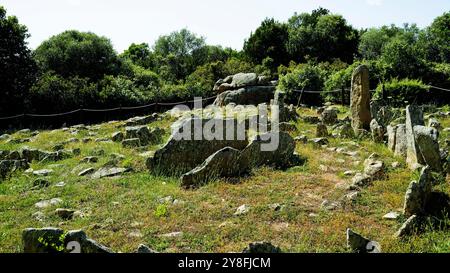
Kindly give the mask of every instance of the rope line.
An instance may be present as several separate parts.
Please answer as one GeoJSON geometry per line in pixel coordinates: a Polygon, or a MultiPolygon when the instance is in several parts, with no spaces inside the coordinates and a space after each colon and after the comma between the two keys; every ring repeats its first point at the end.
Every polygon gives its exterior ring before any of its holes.
{"type": "Polygon", "coordinates": [[[184,103],[190,103],[198,101],[204,102],[212,99],[217,97],[218,96],[213,96],[211,97],[210,97],[199,100],[193,99],[195,100],[190,100],[186,101],[169,103],[155,103],[139,106],[125,107],[121,107],[106,109],[78,109],[71,111],[62,113],[48,114],[29,114],[25,113],[12,116],[4,117],[0,117],[0,120],[5,120],[14,119],[27,116],[32,117],[52,117],[68,115],[83,111],[84,112],[110,112],[122,110],[131,110],[142,109],[150,107],[159,105],[162,106],[167,106],[178,105],[184,103]]]}
{"type": "MultiPolygon", "coordinates": [[[[166,103],[155,103],[139,106],[122,107],[107,109],[78,109],[71,111],[62,113],[48,114],[30,114],[24,113],[11,116],[4,117],[0,117],[0,120],[5,120],[14,119],[22,117],[52,117],[68,115],[83,111],[86,112],[109,112],[123,110],[131,110],[142,109],[158,105],[163,106],[167,106],[178,105],[184,103],[192,103],[198,101],[195,99],[189,100],[180,102],[166,103]]],[[[299,93],[317,94],[326,93],[333,93],[342,92],[342,89],[337,89],[335,90],[291,90],[292,92],[299,93]]],[[[430,88],[446,92],[450,92],[450,89],[447,89],[430,85],[428,85],[430,88]]],[[[212,97],[201,99],[202,102],[210,100],[218,96],[212,96],[212,97]]],[[[261,86],[259,87],[275,87],[271,85],[261,86]]],[[[345,88],[344,91],[350,91],[350,88],[345,88]]],[[[375,92],[377,90],[370,90],[371,92],[375,92]]]]}
{"type": "Polygon", "coordinates": [[[430,88],[439,90],[447,92],[450,92],[450,90],[448,89],[443,88],[430,85],[429,86],[430,88]]]}

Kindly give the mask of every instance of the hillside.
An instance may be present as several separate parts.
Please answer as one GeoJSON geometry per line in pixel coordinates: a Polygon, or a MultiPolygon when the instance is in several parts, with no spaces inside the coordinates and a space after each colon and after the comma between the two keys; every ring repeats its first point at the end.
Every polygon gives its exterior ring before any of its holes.
{"type": "MultiPolygon", "coordinates": [[[[58,227],[67,230],[83,229],[91,238],[115,251],[132,252],[142,243],[159,252],[240,252],[252,241],[268,241],[287,252],[348,252],[345,229],[349,228],[380,243],[383,252],[450,252],[450,230],[441,230],[430,226],[425,232],[400,240],[392,237],[406,219],[401,214],[397,219],[389,220],[383,218],[388,212],[402,212],[405,193],[411,181],[418,178],[418,172],[413,172],[407,167],[404,159],[396,156],[386,145],[373,143],[369,138],[355,139],[328,138],[329,145],[317,146],[310,142],[296,141],[296,153],[307,159],[304,164],[283,171],[267,167],[255,169],[251,175],[235,179],[218,179],[196,189],[187,190],[180,187],[179,177],[172,178],[152,175],[146,167],[146,159],[168,140],[170,127],[177,119],[166,112],[147,124],[150,130],[158,128],[165,130],[158,142],[141,148],[123,147],[121,143],[110,140],[113,133],[125,130],[125,121],[113,121],[103,124],[37,131],[23,130],[1,138],[0,151],[18,151],[26,147],[47,151],[65,150],[67,154],[58,160],[33,161],[27,170],[14,172],[0,183],[0,252],[22,252],[21,231],[26,228],[58,227]],[[386,176],[353,195],[348,195],[347,187],[356,173],[363,171],[365,160],[373,153],[377,153],[386,167],[386,176]],[[99,178],[94,174],[104,166],[120,168],[116,176],[99,178]],[[57,208],[77,211],[64,221],[64,214],[54,212],[57,208]],[[52,204],[36,203],[54,199],[52,204]],[[50,172],[34,172],[40,170],[50,170],[50,172]],[[87,175],[79,176],[83,170],[87,175]]],[[[316,124],[307,123],[304,117],[319,116],[314,108],[298,108],[299,119],[292,123],[297,128],[289,133],[294,137],[305,135],[308,139],[316,138],[316,124]]],[[[435,113],[449,111],[448,107],[427,112],[425,116],[433,115],[445,129],[450,127],[450,116],[435,113]]],[[[450,194],[450,176],[434,189],[450,194]]],[[[450,139],[450,130],[443,129],[439,137],[441,145],[450,139]]],[[[337,106],[340,120],[348,116],[349,108],[337,106]]]]}

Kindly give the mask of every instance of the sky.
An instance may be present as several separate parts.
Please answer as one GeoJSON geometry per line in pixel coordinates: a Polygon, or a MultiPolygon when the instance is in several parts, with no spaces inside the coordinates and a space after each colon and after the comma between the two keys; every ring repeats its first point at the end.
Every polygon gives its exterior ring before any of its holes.
{"type": "Polygon", "coordinates": [[[205,37],[208,44],[230,47],[241,50],[245,39],[260,25],[265,18],[270,17],[280,21],[285,21],[295,13],[308,12],[319,7],[324,7],[335,13],[343,15],[354,28],[368,28],[391,24],[416,23],[420,27],[425,27],[431,24],[434,18],[450,10],[450,0],[287,0],[126,0],[0,0],[0,4],[7,9],[7,14],[17,16],[20,22],[28,27],[31,37],[28,41],[31,48],[35,48],[42,42],[50,37],[66,30],[73,29],[84,31],[90,31],[109,38],[117,51],[121,53],[132,43],[140,43],[144,42],[152,45],[158,37],[183,28],[187,28],[198,35],[205,37]]]}

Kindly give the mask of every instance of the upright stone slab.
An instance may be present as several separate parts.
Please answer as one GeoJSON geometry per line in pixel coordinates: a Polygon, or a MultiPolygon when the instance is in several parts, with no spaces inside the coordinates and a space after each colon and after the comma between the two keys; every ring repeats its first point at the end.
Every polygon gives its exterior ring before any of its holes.
{"type": "Polygon", "coordinates": [[[397,125],[395,137],[395,154],[396,156],[400,156],[406,159],[407,145],[406,129],[406,125],[404,124],[400,124],[398,125],[397,125]]]}
{"type": "Polygon", "coordinates": [[[396,145],[396,133],[397,127],[392,126],[388,125],[387,127],[388,143],[388,148],[393,152],[395,151],[396,145]]]}
{"type": "Polygon", "coordinates": [[[438,131],[434,128],[422,126],[419,125],[414,127],[415,140],[420,150],[420,154],[422,157],[425,165],[428,165],[434,171],[441,172],[443,171],[439,146],[438,139],[438,131]]]}
{"type": "Polygon", "coordinates": [[[408,166],[413,169],[417,167],[417,164],[424,164],[423,158],[421,154],[415,138],[414,126],[420,125],[424,126],[423,112],[418,106],[412,105],[406,106],[406,142],[407,146],[406,155],[407,153],[406,159],[408,166]]]}
{"type": "Polygon", "coordinates": [[[361,130],[369,130],[370,128],[371,117],[370,104],[369,74],[369,71],[366,65],[362,65],[356,68],[352,76],[351,101],[350,109],[351,107],[352,127],[355,132],[358,136],[361,130]]]}

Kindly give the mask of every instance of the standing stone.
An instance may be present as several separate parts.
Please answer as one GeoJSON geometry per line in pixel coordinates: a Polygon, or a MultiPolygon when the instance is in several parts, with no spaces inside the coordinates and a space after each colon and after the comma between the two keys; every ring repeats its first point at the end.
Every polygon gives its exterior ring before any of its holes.
{"type": "Polygon", "coordinates": [[[320,124],[317,124],[316,135],[316,137],[328,137],[329,135],[328,130],[326,125],[322,123],[318,123],[320,124]]]}
{"type": "Polygon", "coordinates": [[[327,107],[321,114],[321,119],[324,124],[329,125],[334,125],[338,120],[338,115],[337,110],[331,107],[327,107]]]}
{"type": "Polygon", "coordinates": [[[435,128],[420,126],[415,126],[414,129],[415,136],[415,140],[418,146],[425,165],[430,166],[432,170],[439,172],[443,172],[439,146],[438,139],[438,132],[435,128]]]}
{"type": "Polygon", "coordinates": [[[370,126],[372,137],[374,142],[379,143],[383,143],[384,139],[385,130],[384,130],[383,126],[382,126],[378,123],[376,119],[373,119],[370,124],[370,126]]]}
{"type": "Polygon", "coordinates": [[[388,144],[388,148],[393,152],[395,151],[396,145],[396,133],[397,127],[392,126],[388,125],[390,126],[387,126],[388,144]]]}
{"type": "Polygon", "coordinates": [[[406,107],[406,130],[407,156],[406,160],[409,167],[413,169],[419,164],[423,164],[424,162],[415,138],[414,126],[419,125],[425,126],[424,125],[423,112],[419,107],[412,105],[406,107]]]}
{"type": "Polygon", "coordinates": [[[368,130],[370,127],[371,118],[370,105],[369,73],[368,66],[362,65],[356,68],[352,76],[351,105],[352,126],[355,134],[359,135],[360,130],[368,130]]]}
{"type": "Polygon", "coordinates": [[[414,215],[423,215],[426,209],[426,205],[428,201],[432,191],[432,183],[431,170],[429,166],[422,168],[420,176],[419,181],[412,181],[407,190],[405,196],[405,200],[403,213],[408,217],[414,215]]]}
{"type": "Polygon", "coordinates": [[[407,143],[406,130],[406,126],[405,124],[401,124],[396,127],[396,131],[395,148],[395,154],[396,156],[400,156],[404,158],[406,158],[407,154],[407,143]]]}

